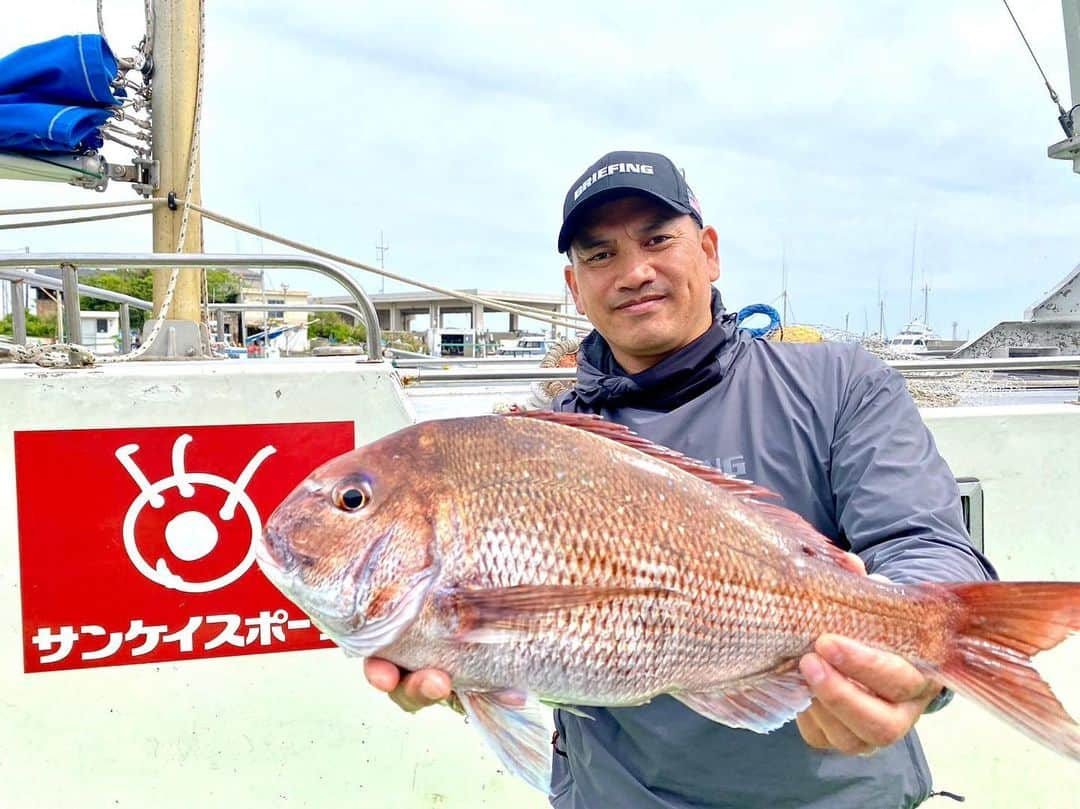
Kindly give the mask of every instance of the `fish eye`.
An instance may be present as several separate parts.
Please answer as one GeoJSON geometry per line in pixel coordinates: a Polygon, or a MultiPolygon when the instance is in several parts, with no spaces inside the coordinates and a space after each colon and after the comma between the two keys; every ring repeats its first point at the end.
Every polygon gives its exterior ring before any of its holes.
{"type": "Polygon", "coordinates": [[[370,487],[364,483],[357,485],[348,485],[335,489],[333,497],[335,505],[341,510],[353,512],[363,509],[371,499],[370,487]]]}

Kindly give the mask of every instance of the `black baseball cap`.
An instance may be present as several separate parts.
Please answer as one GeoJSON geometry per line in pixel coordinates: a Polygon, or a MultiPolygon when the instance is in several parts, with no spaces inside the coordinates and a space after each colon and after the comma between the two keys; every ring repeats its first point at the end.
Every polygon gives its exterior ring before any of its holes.
{"type": "Polygon", "coordinates": [[[603,156],[589,167],[571,186],[565,198],[563,210],[563,223],[558,236],[558,249],[561,254],[567,251],[583,214],[603,201],[630,193],[644,194],[662,202],[678,212],[692,216],[703,227],[703,221],[699,203],[687,184],[683,174],[668,157],[654,152],[614,151],[603,156]]]}

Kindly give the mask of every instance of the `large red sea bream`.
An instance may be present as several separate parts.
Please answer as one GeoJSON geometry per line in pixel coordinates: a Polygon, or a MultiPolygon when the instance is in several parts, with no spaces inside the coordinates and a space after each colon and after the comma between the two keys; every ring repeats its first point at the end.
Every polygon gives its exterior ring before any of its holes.
{"type": "Polygon", "coordinates": [[[264,573],[350,655],[383,657],[407,669],[434,667],[448,672],[465,712],[510,769],[546,791],[551,750],[542,706],[633,706],[667,693],[704,716],[727,725],[766,733],[789,721],[811,701],[797,663],[823,632],[839,634],[903,656],[927,675],[982,705],[1064,755],[1080,760],[1080,729],[1030,663],[1080,629],[1080,583],[964,583],[910,586],[888,584],[854,572],[849,558],[796,515],[770,502],[770,493],[640,439],[624,428],[589,416],[550,414],[451,419],[414,425],[330,461],[311,474],[278,508],[268,522],[257,558],[264,573]]]}

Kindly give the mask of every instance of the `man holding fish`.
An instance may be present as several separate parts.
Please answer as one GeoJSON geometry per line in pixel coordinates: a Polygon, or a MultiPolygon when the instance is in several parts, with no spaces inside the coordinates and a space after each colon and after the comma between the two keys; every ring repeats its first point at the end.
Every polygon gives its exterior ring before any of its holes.
{"type": "MultiPolygon", "coordinates": [[[[965,530],[955,482],[898,375],[858,347],[844,344],[792,345],[757,341],[738,329],[713,286],[720,274],[717,230],[704,224],[697,200],[671,159],[651,152],[615,152],[604,156],[574,181],[566,197],[558,246],[570,261],[563,271],[578,308],[596,327],[581,345],[577,386],[555,402],[558,411],[595,414],[629,428],[641,437],[776,492],[792,515],[778,517],[796,536],[824,535],[844,554],[810,538],[802,550],[839,568],[909,586],[929,582],[977,582],[997,578],[990,563],[972,547],[965,530]]],[[[549,800],[560,809],[587,807],[795,807],[885,809],[918,805],[932,793],[929,770],[913,728],[921,715],[944,704],[950,695],[930,668],[837,634],[810,635],[813,648],[776,671],[767,688],[723,697],[668,691],[631,707],[580,707],[558,700],[549,800]]],[[[450,674],[432,667],[411,671],[375,656],[364,664],[367,680],[409,712],[453,697],[450,674]]],[[[507,641],[507,625],[496,621],[465,638],[479,644],[507,641]]],[[[481,621],[494,601],[446,601],[481,621]]],[[[348,495],[359,507],[375,496],[366,489],[349,489],[348,495]]],[[[567,612],[587,604],[591,595],[561,602],[567,612]]],[[[1075,730],[1062,746],[1076,756],[1075,730]]],[[[470,716],[484,716],[463,693],[470,716]]],[[[374,643],[352,649],[366,657],[374,643]]]]}

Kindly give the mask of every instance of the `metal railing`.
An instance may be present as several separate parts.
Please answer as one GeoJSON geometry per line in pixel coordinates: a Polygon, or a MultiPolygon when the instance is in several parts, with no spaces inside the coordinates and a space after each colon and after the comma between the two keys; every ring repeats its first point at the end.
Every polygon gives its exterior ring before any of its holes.
{"type": "Polygon", "coordinates": [[[268,315],[263,326],[263,335],[268,334],[271,328],[269,324],[269,312],[276,311],[336,312],[348,315],[359,322],[365,319],[359,309],[340,304],[321,304],[309,303],[299,304],[255,303],[210,303],[207,308],[215,314],[218,339],[223,339],[224,331],[224,316],[226,312],[244,312],[249,311],[264,312],[268,315]]]}
{"type": "MultiPolygon", "coordinates": [[[[10,282],[12,290],[12,316],[14,341],[20,345],[26,345],[27,339],[25,317],[26,302],[22,295],[22,285],[29,285],[63,292],[64,286],[63,280],[21,270],[0,268],[0,279],[10,282]]],[[[131,350],[130,335],[130,307],[148,311],[152,310],[152,304],[144,300],[101,288],[77,283],[78,294],[84,296],[119,304],[119,325],[121,336],[121,352],[126,353],[131,350]]],[[[76,342],[81,339],[81,335],[68,335],[68,340],[76,342]]],[[[72,325],[69,320],[66,329],[72,325]]],[[[77,328],[81,329],[81,323],[77,328]]]]}
{"type": "MultiPolygon", "coordinates": [[[[356,281],[342,268],[332,262],[316,257],[296,255],[242,254],[183,254],[145,253],[119,254],[97,253],[45,254],[29,253],[0,257],[0,269],[21,267],[56,268],[66,272],[60,283],[68,283],[67,295],[74,295],[82,292],[77,280],[77,267],[107,268],[130,267],[190,268],[194,269],[243,267],[248,268],[307,269],[336,280],[349,292],[356,304],[357,315],[361,313],[367,329],[367,361],[381,361],[380,331],[376,311],[370,299],[356,281]]],[[[65,307],[66,312],[74,310],[75,335],[80,330],[77,307],[65,307]]],[[[41,276],[33,275],[31,283],[40,286],[41,276]]],[[[283,305],[264,306],[259,303],[259,308],[283,309],[283,305]]],[[[97,290],[90,294],[99,297],[104,290],[97,290]]]]}
{"type": "MultiPolygon", "coordinates": [[[[574,380],[577,371],[572,368],[507,367],[498,359],[469,361],[473,367],[438,368],[440,361],[434,357],[430,363],[416,363],[415,367],[401,368],[402,374],[413,384],[468,383],[490,383],[518,381],[574,380]]],[[[916,360],[893,360],[886,363],[902,374],[933,371],[957,373],[978,370],[1003,371],[1043,371],[1076,370],[1080,380],[1080,355],[1036,357],[916,360]]]]}

